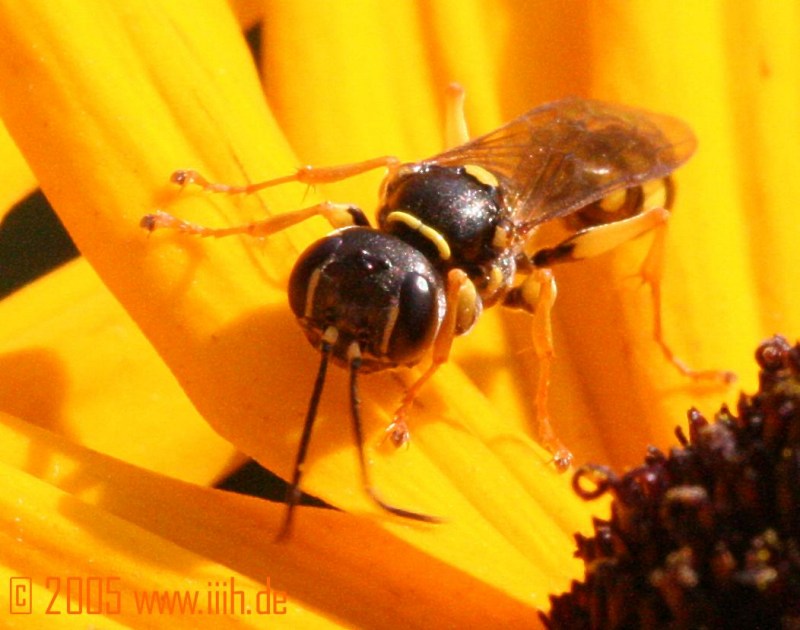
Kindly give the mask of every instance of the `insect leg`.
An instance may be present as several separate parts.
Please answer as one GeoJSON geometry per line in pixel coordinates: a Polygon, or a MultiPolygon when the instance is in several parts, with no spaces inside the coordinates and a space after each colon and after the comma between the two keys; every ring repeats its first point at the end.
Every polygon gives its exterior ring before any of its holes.
{"type": "Polygon", "coordinates": [[[663,334],[662,316],[661,284],[663,277],[663,265],[667,228],[666,222],[654,228],[655,234],[653,242],[639,272],[642,281],[650,287],[653,312],[653,336],[666,359],[671,363],[684,375],[694,380],[706,380],[717,381],[727,385],[731,384],[736,381],[736,376],[733,372],[722,370],[697,370],[686,364],[681,358],[677,357],[666,341],[663,334]]]}
{"type": "Polygon", "coordinates": [[[351,205],[334,203],[326,201],[309,207],[273,216],[263,220],[241,225],[222,228],[212,228],[186,221],[160,210],[144,216],[140,222],[141,227],[151,232],[160,229],[171,229],[187,234],[202,237],[222,237],[239,234],[247,234],[254,237],[266,237],[315,216],[322,216],[335,228],[356,225],[369,225],[368,220],[360,209],[351,205]]]}
{"type": "Polygon", "coordinates": [[[451,148],[467,143],[470,138],[464,109],[465,97],[465,92],[462,86],[456,83],[452,83],[447,87],[446,96],[445,127],[445,140],[446,148],[451,148]]]}
{"type": "Polygon", "coordinates": [[[552,453],[555,466],[560,471],[565,471],[571,464],[573,457],[571,453],[556,436],[551,424],[548,410],[552,363],[555,357],[553,341],[551,313],[557,294],[557,287],[551,270],[544,268],[534,268],[523,283],[509,292],[503,302],[504,306],[526,310],[533,315],[532,329],[534,346],[538,361],[538,378],[536,392],[536,401],[539,442],[552,453]]]}
{"type": "MultiPolygon", "coordinates": [[[[326,201],[307,208],[285,213],[248,224],[223,228],[211,228],[179,219],[161,210],[145,216],[140,221],[140,226],[151,232],[157,229],[170,229],[202,237],[220,237],[238,234],[248,234],[255,237],[266,237],[314,216],[321,215],[335,228],[353,225],[370,225],[362,210],[354,206],[326,201]]],[[[399,162],[395,156],[384,156],[361,162],[330,167],[318,167],[306,166],[297,170],[294,174],[262,182],[241,186],[210,182],[198,172],[193,170],[180,170],[173,173],[171,181],[182,186],[196,185],[209,192],[221,192],[231,194],[250,194],[269,187],[291,182],[298,182],[310,185],[335,182],[381,167],[391,169],[395,168],[399,162]]]]}
{"type": "Polygon", "coordinates": [[[474,295],[474,287],[468,287],[471,282],[465,272],[456,268],[449,271],[447,279],[446,312],[443,320],[433,345],[431,365],[427,369],[407,390],[400,405],[386,431],[395,446],[398,447],[408,442],[410,435],[405,419],[420,390],[441,365],[448,360],[452,342],[456,334],[456,326],[464,308],[463,295],[474,295]]]}
{"type": "Polygon", "coordinates": [[[537,251],[532,257],[533,264],[537,267],[548,267],[558,263],[575,261],[603,254],[621,245],[661,226],[665,226],[670,214],[669,210],[660,207],[647,210],[628,218],[583,229],[563,241],[554,247],[537,251]]]}
{"type": "Polygon", "coordinates": [[[196,170],[187,169],[175,171],[171,176],[170,181],[183,187],[190,185],[196,185],[208,192],[212,192],[232,194],[251,194],[264,189],[292,182],[297,182],[311,185],[337,182],[379,168],[386,168],[393,169],[400,163],[396,156],[382,156],[372,159],[349,164],[326,167],[316,167],[308,165],[301,167],[293,174],[260,182],[243,185],[234,185],[222,183],[211,182],[196,170]]]}
{"type": "Polygon", "coordinates": [[[639,273],[645,283],[650,287],[653,307],[654,329],[654,338],[665,357],[684,375],[695,380],[709,380],[729,384],[735,381],[735,375],[729,371],[713,370],[697,370],[690,367],[676,355],[666,342],[663,335],[662,320],[661,285],[667,224],[670,214],[669,210],[659,207],[649,209],[629,218],[584,229],[552,248],[539,250],[532,257],[533,264],[538,267],[579,260],[604,253],[630,240],[652,231],[654,235],[654,240],[639,273]]]}
{"type": "Polygon", "coordinates": [[[442,520],[436,517],[411,511],[391,505],[382,499],[375,489],[370,479],[364,451],[364,441],[360,410],[360,403],[357,378],[361,364],[360,352],[357,344],[353,343],[348,351],[350,367],[350,392],[351,414],[354,437],[357,445],[360,469],[365,490],[372,500],[380,507],[386,511],[401,517],[424,522],[438,523],[442,520]]]}

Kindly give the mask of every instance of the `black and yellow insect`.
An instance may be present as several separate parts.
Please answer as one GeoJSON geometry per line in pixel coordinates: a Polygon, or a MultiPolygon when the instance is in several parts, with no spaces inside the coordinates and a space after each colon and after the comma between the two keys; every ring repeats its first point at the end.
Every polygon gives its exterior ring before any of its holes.
{"type": "Polygon", "coordinates": [[[322,391],[329,359],[350,369],[351,413],[365,487],[373,500],[385,510],[407,518],[431,522],[438,519],[390,505],[380,498],[370,483],[365,462],[357,386],[359,373],[417,364],[430,353],[431,365],[407,391],[387,432],[397,446],[409,440],[406,416],[422,385],[448,357],[452,339],[469,331],[485,308],[499,304],[533,313],[534,345],[540,361],[537,400],[540,441],[553,453],[556,466],[566,469],[572,457],[553,434],[546,413],[552,351],[549,314],[557,291],[550,266],[603,253],[652,229],[657,234],[641,273],[653,290],[656,339],[669,360],[688,376],[727,379],[726,372],[694,372],[676,358],[662,339],[660,320],[660,274],[665,227],[673,199],[671,173],[691,156],[697,143],[690,129],[678,119],[619,105],[573,97],[544,105],[475,140],[466,141],[462,93],[454,87],[450,94],[450,137],[461,144],[423,161],[402,164],[392,156],[330,168],[305,167],[290,176],[245,186],[210,183],[196,171],[176,171],[171,180],[181,185],[194,184],[213,192],[248,193],[291,181],[313,184],[336,181],[377,168],[388,169],[380,193],[376,228],[357,207],[327,202],[243,226],[215,229],[189,223],[160,211],[142,218],[145,229],[170,228],[199,236],[268,235],[319,214],[338,229],[308,247],[298,259],[289,278],[289,303],[309,341],[321,354],[321,363],[310,402],[292,479],[282,536],[289,532],[294,508],[299,500],[301,472],[322,391]],[[546,231],[556,240],[545,247],[538,243],[546,231]]]}

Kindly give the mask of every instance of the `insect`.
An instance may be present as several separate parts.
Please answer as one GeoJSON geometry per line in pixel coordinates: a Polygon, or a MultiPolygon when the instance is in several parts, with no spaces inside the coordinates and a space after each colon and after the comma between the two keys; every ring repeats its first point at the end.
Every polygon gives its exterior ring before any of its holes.
{"type": "Polygon", "coordinates": [[[694,371],[677,358],[663,339],[660,310],[660,283],[666,225],[675,193],[670,174],[694,153],[696,142],[690,129],[677,119],[624,106],[573,97],[537,107],[494,131],[469,141],[463,114],[463,92],[454,86],[449,93],[448,124],[450,141],[457,146],[420,162],[403,163],[391,156],[328,168],[304,167],[289,176],[242,186],[212,183],[194,170],[175,171],[171,180],[181,186],[196,185],[209,192],[250,193],[288,182],[314,184],[338,181],[381,167],[388,171],[380,192],[377,227],[372,227],[360,208],[328,201],[243,226],[211,228],[184,221],[162,211],[143,217],[141,226],[151,231],[165,227],[201,237],[240,234],[267,236],[314,216],[324,216],[336,230],[309,246],[296,261],[289,280],[289,303],[308,339],[321,355],[287,498],[288,505],[280,536],[288,534],[300,493],[301,474],[330,360],[350,370],[350,411],[364,485],[370,497],[385,511],[413,520],[435,522],[437,518],[391,505],[382,499],[371,484],[365,461],[357,379],[361,373],[414,365],[430,354],[431,363],[408,389],[386,433],[397,446],[409,441],[407,415],[423,385],[447,359],[454,338],[470,331],[484,309],[500,304],[532,313],[534,346],[540,363],[536,394],[539,441],[551,451],[557,468],[566,469],[573,458],[551,430],[547,408],[553,350],[549,315],[557,293],[551,266],[604,253],[651,230],[656,236],[640,273],[653,290],[654,335],[666,358],[688,377],[730,381],[728,372],[694,371]],[[542,247],[537,238],[547,231],[555,233],[555,241],[542,247]]]}

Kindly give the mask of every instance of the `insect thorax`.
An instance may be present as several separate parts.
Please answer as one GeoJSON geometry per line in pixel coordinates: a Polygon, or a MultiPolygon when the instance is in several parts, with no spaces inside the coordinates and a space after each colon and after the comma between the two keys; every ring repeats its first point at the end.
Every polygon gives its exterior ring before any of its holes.
{"type": "Polygon", "coordinates": [[[404,166],[385,183],[382,204],[378,212],[378,222],[381,230],[397,236],[424,254],[444,275],[452,268],[461,268],[474,283],[484,305],[489,306],[496,302],[512,284],[515,269],[514,256],[507,244],[507,236],[510,231],[509,213],[504,202],[502,191],[494,177],[483,169],[469,166],[447,167],[424,163],[404,166]]]}

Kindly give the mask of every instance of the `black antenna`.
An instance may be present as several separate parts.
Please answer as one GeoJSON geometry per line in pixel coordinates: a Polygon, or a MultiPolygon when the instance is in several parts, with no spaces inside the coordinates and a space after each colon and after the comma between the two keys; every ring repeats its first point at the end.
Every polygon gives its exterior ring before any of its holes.
{"type": "MultiPolygon", "coordinates": [[[[286,540],[290,533],[295,509],[299,502],[302,494],[300,487],[303,466],[310,442],[311,434],[324,386],[330,355],[337,336],[335,329],[329,329],[323,337],[320,347],[321,359],[313,391],[311,396],[299,447],[294,466],[292,480],[288,489],[286,498],[287,508],[282,526],[275,541],[286,540]]],[[[436,517],[411,511],[391,505],[383,500],[377,493],[370,480],[364,452],[364,443],[360,411],[360,401],[358,391],[358,376],[362,361],[357,343],[353,342],[349,352],[350,360],[350,397],[352,424],[356,443],[363,485],[370,498],[380,507],[386,511],[401,517],[423,522],[440,523],[441,519],[436,517]]]]}
{"type": "Polygon", "coordinates": [[[440,518],[403,509],[385,502],[377,493],[370,480],[363,447],[364,442],[360,412],[360,402],[358,392],[358,375],[361,364],[361,358],[356,346],[355,352],[351,352],[350,369],[350,391],[351,413],[354,436],[358,449],[358,454],[363,484],[366,491],[371,498],[378,506],[387,511],[398,516],[423,522],[436,523],[442,522],[440,518]]]}
{"type": "Polygon", "coordinates": [[[283,523],[275,541],[285,540],[288,536],[291,529],[294,511],[301,497],[300,482],[302,475],[302,469],[308,450],[312,430],[325,381],[328,363],[333,343],[326,341],[324,336],[320,346],[321,360],[307,412],[302,435],[294,466],[292,480],[287,492],[286,501],[287,507],[283,523]]]}

